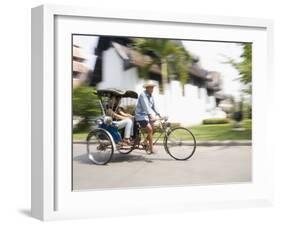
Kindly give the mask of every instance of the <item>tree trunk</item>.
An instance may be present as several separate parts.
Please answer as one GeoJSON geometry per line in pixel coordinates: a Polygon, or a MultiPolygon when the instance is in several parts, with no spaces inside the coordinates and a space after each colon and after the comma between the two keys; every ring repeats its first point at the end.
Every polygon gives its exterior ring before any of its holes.
{"type": "Polygon", "coordinates": [[[159,91],[162,93],[166,92],[165,91],[165,87],[168,83],[168,68],[167,59],[165,58],[164,57],[161,61],[161,72],[162,80],[160,84],[159,91]]]}
{"type": "Polygon", "coordinates": [[[182,88],[182,96],[185,96],[185,89],[184,91],[185,84],[181,84],[182,88]]]}

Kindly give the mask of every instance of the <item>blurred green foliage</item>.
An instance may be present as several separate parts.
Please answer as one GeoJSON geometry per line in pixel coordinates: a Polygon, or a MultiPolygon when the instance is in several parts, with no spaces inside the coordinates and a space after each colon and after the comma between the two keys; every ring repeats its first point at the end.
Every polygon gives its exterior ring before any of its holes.
{"type": "Polygon", "coordinates": [[[243,91],[246,93],[251,94],[252,92],[252,85],[251,87],[252,79],[252,44],[250,43],[245,43],[241,44],[244,52],[240,56],[242,60],[238,62],[233,59],[229,58],[227,62],[225,62],[230,64],[239,72],[240,76],[239,80],[244,84],[247,85],[244,89],[243,91]]]}
{"type": "Polygon", "coordinates": [[[83,118],[80,123],[79,123],[75,129],[77,131],[79,131],[84,130],[88,128],[90,124],[91,118],[101,115],[101,111],[98,100],[99,100],[97,96],[94,94],[95,90],[94,88],[87,86],[81,86],[74,89],[73,90],[72,107],[73,105],[73,115],[75,116],[79,116],[83,118]]]}
{"type": "Polygon", "coordinates": [[[203,120],[203,124],[207,125],[208,124],[222,124],[229,123],[230,121],[229,119],[225,118],[209,118],[211,119],[207,119],[203,120]]]}

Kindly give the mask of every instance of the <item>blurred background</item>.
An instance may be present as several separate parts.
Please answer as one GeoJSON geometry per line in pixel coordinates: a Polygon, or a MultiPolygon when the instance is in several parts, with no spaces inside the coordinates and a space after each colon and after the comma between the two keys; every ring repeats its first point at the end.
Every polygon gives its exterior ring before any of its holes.
{"type": "MultiPolygon", "coordinates": [[[[242,43],[184,40],[174,40],[150,38],[141,38],[106,36],[73,35],[73,114],[74,140],[84,139],[94,119],[101,114],[94,90],[106,88],[115,88],[135,91],[139,94],[143,90],[142,85],[147,80],[153,80],[157,85],[154,92],[157,107],[162,115],[167,115],[172,123],[183,126],[191,127],[198,140],[251,140],[251,119],[252,105],[251,101],[252,89],[251,85],[252,77],[252,43],[242,43]]],[[[122,102],[129,111],[133,111],[135,103],[133,100],[126,100],[122,102]]]]}

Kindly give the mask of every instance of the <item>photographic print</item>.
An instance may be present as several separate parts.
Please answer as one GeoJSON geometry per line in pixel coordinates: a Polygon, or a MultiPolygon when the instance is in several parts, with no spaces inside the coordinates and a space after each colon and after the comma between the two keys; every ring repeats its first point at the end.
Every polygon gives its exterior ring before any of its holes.
{"type": "Polygon", "coordinates": [[[180,40],[172,39],[91,35],[93,34],[72,34],[72,184],[72,189],[76,191],[99,189],[140,188],[147,187],[203,185],[251,182],[252,173],[252,42],[237,42],[190,40],[180,40]]]}
{"type": "Polygon", "coordinates": [[[179,212],[183,211],[265,206],[272,202],[274,143],[270,134],[273,117],[270,111],[274,105],[272,64],[273,60],[273,21],[264,19],[164,13],[156,17],[154,12],[134,12],[71,6],[43,5],[32,9],[31,59],[32,63],[31,78],[32,126],[31,141],[31,215],[42,220],[50,220],[115,216],[137,214],[179,212]]]}

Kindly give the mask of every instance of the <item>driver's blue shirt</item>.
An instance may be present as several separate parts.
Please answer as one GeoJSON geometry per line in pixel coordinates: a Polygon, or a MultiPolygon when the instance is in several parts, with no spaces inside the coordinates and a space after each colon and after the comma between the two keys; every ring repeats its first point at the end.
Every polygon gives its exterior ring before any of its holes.
{"type": "Polygon", "coordinates": [[[144,120],[149,121],[149,117],[147,116],[154,114],[159,114],[155,107],[155,102],[153,96],[148,93],[145,91],[139,95],[135,111],[135,119],[136,121],[140,121],[144,120]]]}

